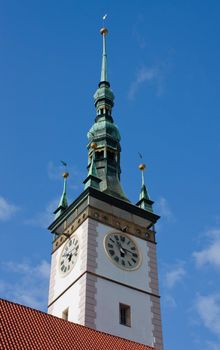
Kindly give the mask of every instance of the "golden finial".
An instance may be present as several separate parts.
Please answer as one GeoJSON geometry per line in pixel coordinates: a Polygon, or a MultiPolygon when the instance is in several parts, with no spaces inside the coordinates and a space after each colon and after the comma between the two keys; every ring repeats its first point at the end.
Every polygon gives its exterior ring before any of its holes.
{"type": "Polygon", "coordinates": [[[97,144],[94,142],[93,141],[90,145],[90,149],[91,147],[94,151],[97,147],[97,144]]]}
{"type": "Polygon", "coordinates": [[[65,179],[68,178],[69,174],[68,172],[64,172],[63,175],[63,176],[65,179]]]}
{"type": "Polygon", "coordinates": [[[143,163],[142,162],[139,166],[139,169],[142,171],[144,171],[146,167],[147,166],[143,163]]]}
{"type": "Polygon", "coordinates": [[[101,35],[102,35],[106,36],[108,32],[108,29],[105,27],[101,28],[100,31],[101,35]]]}

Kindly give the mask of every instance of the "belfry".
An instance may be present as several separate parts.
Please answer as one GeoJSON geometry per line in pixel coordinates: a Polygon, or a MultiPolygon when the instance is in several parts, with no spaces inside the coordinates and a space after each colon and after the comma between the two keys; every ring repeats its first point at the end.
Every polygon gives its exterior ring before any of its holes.
{"type": "Polygon", "coordinates": [[[58,207],[55,211],[55,218],[49,229],[53,235],[51,269],[48,308],[48,313],[99,331],[153,347],[159,350],[163,349],[156,251],[155,231],[154,226],[159,218],[153,211],[153,202],[149,197],[144,178],[145,164],[138,166],[142,172],[142,184],[139,199],[136,205],[131,203],[124,192],[120,180],[121,169],[120,164],[120,154],[121,150],[119,129],[114,122],[112,114],[114,103],[114,95],[110,87],[107,71],[107,57],[106,42],[108,29],[102,27],[101,32],[103,44],[101,72],[101,78],[94,96],[94,102],[96,110],[96,118],[88,133],[88,160],[87,175],[84,180],[84,191],[68,205],[67,200],[66,186],[68,173],[64,172],[64,188],[58,207]]]}

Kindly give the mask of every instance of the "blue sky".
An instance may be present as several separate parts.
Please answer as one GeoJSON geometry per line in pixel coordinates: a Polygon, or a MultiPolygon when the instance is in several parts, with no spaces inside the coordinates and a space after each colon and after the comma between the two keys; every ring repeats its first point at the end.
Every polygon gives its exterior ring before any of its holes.
{"type": "Polygon", "coordinates": [[[220,187],[220,74],[219,70],[220,54],[219,40],[220,34],[220,1],[184,1],[140,0],[127,2],[117,1],[49,1],[16,1],[0,2],[0,108],[1,124],[0,151],[1,157],[0,224],[1,240],[0,277],[0,291],[2,297],[45,310],[46,306],[51,245],[51,237],[47,229],[62,190],[62,184],[60,160],[65,160],[69,165],[70,176],[68,194],[69,202],[75,199],[83,189],[82,182],[86,176],[87,154],[87,132],[94,121],[95,113],[92,99],[99,80],[101,59],[101,39],[99,31],[103,14],[108,13],[108,61],[111,86],[116,97],[113,116],[120,129],[122,140],[122,181],[125,192],[133,203],[137,202],[141,180],[138,168],[138,152],[142,153],[147,166],[146,181],[151,198],[155,201],[155,211],[162,216],[157,228],[158,256],[165,349],[173,350],[194,349],[220,350],[220,214],[219,209],[220,187]]]}

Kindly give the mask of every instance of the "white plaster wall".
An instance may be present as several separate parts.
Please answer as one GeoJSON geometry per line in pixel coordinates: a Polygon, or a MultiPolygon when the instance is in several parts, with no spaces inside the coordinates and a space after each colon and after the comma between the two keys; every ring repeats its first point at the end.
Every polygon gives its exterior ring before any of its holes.
{"type": "Polygon", "coordinates": [[[152,317],[150,296],[148,295],[117,284],[114,284],[105,280],[99,279],[96,283],[97,294],[96,295],[96,329],[105,332],[122,337],[141,343],[149,345],[153,345],[153,340],[152,317]],[[119,303],[127,304],[131,306],[131,327],[120,325],[119,320],[119,303]]]}
{"type": "Polygon", "coordinates": [[[100,223],[93,219],[89,218],[73,233],[78,235],[80,245],[79,254],[76,264],[70,274],[65,277],[61,277],[59,273],[59,260],[64,244],[56,250],[52,256],[49,302],[50,306],[48,312],[55,316],[62,317],[62,313],[68,306],[69,310],[69,320],[77,323],[84,324],[105,332],[123,337],[142,343],[150,345],[153,343],[153,337],[155,332],[153,322],[152,303],[149,295],[113,282],[96,277],[91,287],[90,282],[86,283],[86,274],[75,283],[73,282],[87,270],[93,273],[110,279],[148,292],[152,291],[152,277],[154,258],[154,252],[147,242],[137,237],[131,236],[137,245],[141,253],[142,259],[141,265],[137,270],[131,271],[122,270],[113,264],[105,253],[104,244],[105,235],[111,232],[116,232],[117,230],[107,225],[100,223]],[[127,327],[119,324],[119,303],[131,305],[132,327],[127,327]]]}
{"type": "Polygon", "coordinates": [[[58,317],[62,318],[62,312],[68,308],[69,308],[68,316],[68,320],[77,323],[79,323],[80,315],[80,311],[81,297],[80,292],[81,288],[80,283],[76,283],[70,288],[53,304],[48,309],[48,313],[58,317]]]}
{"type": "Polygon", "coordinates": [[[51,273],[50,277],[49,296],[49,305],[66,289],[86,270],[87,253],[88,229],[88,220],[86,220],[71,236],[77,235],[78,236],[80,248],[79,249],[79,255],[75,265],[71,271],[66,277],[62,277],[59,272],[59,261],[61,253],[65,244],[64,242],[52,255],[51,262],[51,273]]]}
{"type": "MultiPolygon", "coordinates": [[[[148,249],[146,241],[130,235],[131,239],[136,243],[141,253],[142,261],[140,267],[136,270],[130,271],[122,270],[112,263],[108,257],[105,252],[104,245],[104,241],[105,235],[111,232],[117,232],[117,230],[106,225],[99,223],[97,227],[98,234],[96,240],[97,238],[97,249],[98,253],[96,273],[100,275],[104,276],[122,283],[124,283],[143,290],[149,291],[149,258],[147,253],[148,249]]],[[[119,233],[122,231],[118,231],[119,233]]]]}

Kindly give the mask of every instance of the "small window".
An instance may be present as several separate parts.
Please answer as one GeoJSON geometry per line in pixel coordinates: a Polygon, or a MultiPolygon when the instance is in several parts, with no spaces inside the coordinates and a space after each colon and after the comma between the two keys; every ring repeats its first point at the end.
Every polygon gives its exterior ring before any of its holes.
{"type": "Polygon", "coordinates": [[[108,160],[112,162],[115,161],[115,153],[111,152],[112,151],[107,151],[107,158],[110,159],[108,160]]]}
{"type": "Polygon", "coordinates": [[[120,302],[119,307],[119,318],[120,324],[130,327],[131,327],[131,309],[129,305],[121,304],[120,302]]]}
{"type": "Polygon", "coordinates": [[[96,151],[95,154],[95,159],[98,160],[102,160],[104,157],[104,151],[96,151]]]}
{"type": "Polygon", "coordinates": [[[68,320],[69,308],[65,309],[62,313],[62,319],[67,320],[68,320]]]}

